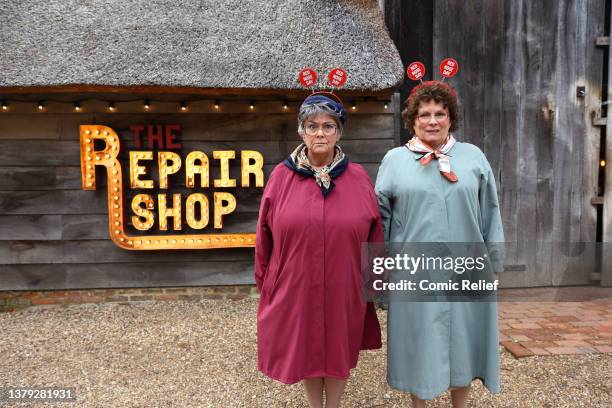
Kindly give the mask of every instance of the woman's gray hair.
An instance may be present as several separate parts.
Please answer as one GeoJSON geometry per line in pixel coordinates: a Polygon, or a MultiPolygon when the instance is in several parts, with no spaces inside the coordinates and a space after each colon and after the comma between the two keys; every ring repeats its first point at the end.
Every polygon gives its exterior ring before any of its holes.
{"type": "Polygon", "coordinates": [[[303,137],[304,131],[304,123],[308,118],[322,114],[327,114],[333,117],[335,121],[338,128],[338,137],[341,137],[343,133],[343,126],[340,120],[340,114],[336,112],[328,106],[323,102],[318,103],[308,104],[301,106],[298,115],[298,134],[303,137]]]}

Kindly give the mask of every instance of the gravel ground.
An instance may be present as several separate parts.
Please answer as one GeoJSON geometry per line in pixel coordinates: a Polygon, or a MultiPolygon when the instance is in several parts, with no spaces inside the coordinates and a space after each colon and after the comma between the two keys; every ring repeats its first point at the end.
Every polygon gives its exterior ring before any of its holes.
{"type": "MultiPolygon", "coordinates": [[[[300,385],[286,386],[271,380],[256,371],[256,345],[255,328],[256,298],[239,301],[144,302],[139,304],[95,304],[28,308],[14,313],[0,313],[0,386],[53,386],[76,387],[78,402],[74,404],[54,404],[48,406],[109,407],[210,407],[219,408],[242,407],[307,407],[300,385]]],[[[470,398],[470,407],[612,407],[612,354],[589,354],[574,356],[531,357],[517,360],[503,349],[502,354],[502,394],[494,397],[476,380],[470,398]]],[[[409,396],[391,389],[385,382],[385,352],[381,351],[363,352],[346,390],[343,407],[410,407],[409,396]]],[[[429,402],[428,407],[451,406],[446,395],[429,402]]],[[[385,313],[380,311],[381,323],[385,324],[385,313]]]]}

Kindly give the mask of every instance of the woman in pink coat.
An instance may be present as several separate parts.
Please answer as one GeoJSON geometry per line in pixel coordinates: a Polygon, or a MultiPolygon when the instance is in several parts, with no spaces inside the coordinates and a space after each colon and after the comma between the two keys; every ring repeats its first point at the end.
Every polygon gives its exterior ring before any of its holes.
{"type": "Polygon", "coordinates": [[[258,369],[268,376],[287,384],[303,381],[310,407],[323,407],[323,396],[327,408],[339,407],[341,396],[352,368],[356,367],[360,350],[381,348],[380,329],[373,305],[364,301],[361,288],[360,257],[362,242],[383,242],[381,221],[376,198],[370,178],[361,166],[350,162],[337,144],[342,134],[346,111],[338,98],[328,93],[318,93],[307,97],[299,109],[298,132],[303,141],[284,162],[276,166],[269,178],[262,199],[258,222],[255,261],[255,280],[261,295],[257,317],[258,369]]]}

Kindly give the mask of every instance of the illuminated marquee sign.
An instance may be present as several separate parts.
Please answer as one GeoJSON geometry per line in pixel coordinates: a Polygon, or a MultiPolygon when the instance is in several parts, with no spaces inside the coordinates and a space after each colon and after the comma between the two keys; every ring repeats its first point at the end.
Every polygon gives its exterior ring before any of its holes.
{"type": "MultiPolygon", "coordinates": [[[[122,164],[119,157],[121,146],[120,138],[111,127],[97,125],[82,125],[80,131],[82,186],[84,190],[96,190],[96,167],[103,167],[106,171],[108,182],[108,216],[110,237],[115,244],[122,248],[132,250],[190,249],[253,247],[255,243],[255,233],[221,233],[224,218],[236,210],[237,200],[232,193],[225,191],[213,191],[211,204],[202,190],[210,187],[209,157],[202,151],[191,151],[183,158],[171,149],[180,148],[174,132],[180,130],[179,125],[157,125],[164,131],[156,134],[159,150],[144,150],[141,138],[145,125],[130,127],[135,135],[136,149],[128,152],[129,180],[129,189],[139,192],[131,198],[127,217],[124,205],[124,185],[122,164]],[[180,193],[163,192],[169,188],[168,176],[184,178],[186,190],[194,190],[186,196],[180,193]],[[217,231],[210,233],[165,235],[152,233],[155,226],[160,231],[180,231],[187,227],[192,230],[201,230],[210,225],[217,231]],[[154,179],[147,179],[147,168],[157,169],[157,187],[154,179]]],[[[264,186],[263,157],[258,151],[242,150],[239,158],[241,166],[241,188],[250,187],[251,175],[254,175],[255,186],[260,188],[264,186]]],[[[236,188],[238,182],[229,175],[230,160],[237,159],[235,150],[214,150],[212,158],[219,161],[221,176],[213,181],[214,188],[236,188]]],[[[149,148],[154,146],[149,138],[149,148]]]]}

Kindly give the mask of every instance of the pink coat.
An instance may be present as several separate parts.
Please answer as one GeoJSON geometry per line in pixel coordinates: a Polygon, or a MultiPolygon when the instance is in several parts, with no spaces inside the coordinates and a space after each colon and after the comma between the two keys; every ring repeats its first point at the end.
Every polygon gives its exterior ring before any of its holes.
{"type": "Polygon", "coordinates": [[[376,198],[370,178],[360,165],[350,163],[345,171],[335,179],[335,188],[325,199],[314,178],[301,176],[281,163],[272,172],[263,194],[258,221],[255,261],[255,279],[261,295],[257,317],[258,369],[273,379],[289,384],[311,377],[329,377],[348,379],[351,368],[356,367],[360,350],[381,348],[380,327],[373,305],[362,300],[360,262],[361,244],[365,242],[383,242],[382,226],[376,198]]]}

